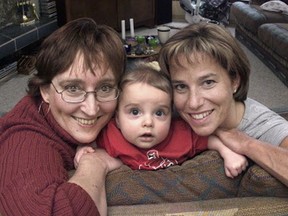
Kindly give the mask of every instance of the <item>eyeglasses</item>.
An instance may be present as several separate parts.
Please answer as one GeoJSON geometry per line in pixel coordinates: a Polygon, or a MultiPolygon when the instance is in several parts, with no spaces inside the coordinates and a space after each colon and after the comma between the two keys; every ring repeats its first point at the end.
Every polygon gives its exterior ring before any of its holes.
{"type": "Polygon", "coordinates": [[[58,91],[53,83],[51,81],[51,83],[55,90],[58,94],[61,94],[61,98],[64,99],[62,100],[68,103],[80,103],[84,101],[89,93],[91,93],[95,94],[95,97],[97,101],[102,102],[107,102],[112,101],[117,99],[119,95],[119,91],[117,88],[113,88],[108,86],[103,86],[99,88],[94,91],[90,91],[88,92],[82,89],[76,88],[68,88],[61,91],[58,91]]]}

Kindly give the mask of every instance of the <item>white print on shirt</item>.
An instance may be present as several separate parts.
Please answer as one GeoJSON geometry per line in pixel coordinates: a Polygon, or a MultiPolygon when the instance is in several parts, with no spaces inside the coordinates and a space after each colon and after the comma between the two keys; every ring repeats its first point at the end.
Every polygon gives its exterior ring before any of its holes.
{"type": "Polygon", "coordinates": [[[139,165],[139,169],[144,169],[144,167],[148,167],[151,170],[156,170],[161,168],[165,168],[178,164],[178,161],[176,160],[170,160],[167,158],[159,157],[159,152],[156,150],[153,149],[148,151],[147,152],[146,154],[148,161],[145,162],[139,165]]]}

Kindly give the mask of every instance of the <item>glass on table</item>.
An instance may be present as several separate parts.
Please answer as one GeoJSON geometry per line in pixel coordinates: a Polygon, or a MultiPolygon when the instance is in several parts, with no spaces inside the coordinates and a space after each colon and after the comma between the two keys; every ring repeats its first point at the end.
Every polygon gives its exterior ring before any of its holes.
{"type": "Polygon", "coordinates": [[[155,52],[155,49],[159,44],[160,43],[158,38],[154,36],[150,36],[147,38],[149,50],[150,54],[151,53],[155,52]]]}

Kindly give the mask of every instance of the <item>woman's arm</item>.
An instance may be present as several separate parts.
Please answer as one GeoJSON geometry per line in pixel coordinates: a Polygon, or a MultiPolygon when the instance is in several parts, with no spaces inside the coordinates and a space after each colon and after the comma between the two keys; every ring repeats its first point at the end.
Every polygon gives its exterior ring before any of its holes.
{"type": "Polygon", "coordinates": [[[281,142],[280,146],[274,146],[268,143],[263,142],[254,138],[250,137],[243,132],[236,129],[227,130],[217,129],[216,134],[220,139],[228,148],[235,152],[246,156],[252,160],[272,175],[278,179],[284,184],[288,187],[288,136],[281,142]]]}
{"type": "Polygon", "coordinates": [[[67,170],[72,169],[74,152],[66,143],[61,143],[60,139],[54,141],[43,137],[40,133],[34,133],[34,131],[23,130],[5,137],[6,133],[0,136],[1,150],[0,161],[1,167],[0,172],[1,176],[0,193],[0,213],[7,215],[88,215],[98,215],[97,211],[105,214],[106,210],[105,179],[106,175],[110,170],[115,169],[122,164],[117,160],[110,157],[106,152],[100,151],[83,156],[83,160],[79,160],[79,167],[73,177],[68,182],[68,175],[67,170]]]}
{"type": "Polygon", "coordinates": [[[219,138],[213,135],[210,135],[208,139],[208,149],[214,150],[218,151],[221,156],[224,160],[224,165],[225,173],[227,177],[233,178],[237,176],[243,171],[245,170],[248,165],[248,162],[245,156],[239,154],[234,152],[224,145],[219,138]]]}
{"type": "Polygon", "coordinates": [[[84,189],[90,196],[95,203],[99,211],[100,215],[107,215],[107,206],[105,186],[105,178],[108,172],[117,168],[121,166],[122,163],[117,159],[113,158],[107,154],[104,150],[100,149],[96,149],[94,153],[86,153],[82,155],[79,162],[78,167],[74,175],[70,178],[69,182],[74,183],[78,185],[84,189]]]}

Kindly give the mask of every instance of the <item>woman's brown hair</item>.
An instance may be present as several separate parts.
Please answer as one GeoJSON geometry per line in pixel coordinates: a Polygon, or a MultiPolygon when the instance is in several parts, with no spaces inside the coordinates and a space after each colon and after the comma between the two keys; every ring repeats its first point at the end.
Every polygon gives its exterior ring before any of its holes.
{"type": "Polygon", "coordinates": [[[161,50],[159,56],[159,63],[161,68],[165,73],[169,74],[169,67],[172,61],[181,68],[180,57],[185,56],[187,61],[193,65],[193,59],[197,58],[199,55],[211,57],[213,59],[226,70],[231,80],[232,81],[239,77],[239,86],[234,96],[235,101],[242,101],[246,100],[249,86],[250,65],[247,57],[237,41],[225,28],[219,25],[208,23],[200,23],[198,24],[192,24],[181,30],[170,38],[164,45],[161,50]]]}
{"type": "Polygon", "coordinates": [[[44,40],[41,45],[39,53],[37,57],[36,66],[37,73],[30,80],[28,84],[28,93],[35,96],[40,94],[38,87],[51,83],[51,80],[57,75],[69,69],[69,68],[77,57],[79,53],[84,56],[84,69],[89,69],[93,73],[93,68],[96,66],[106,67],[104,69],[111,68],[117,83],[118,83],[125,69],[126,61],[126,54],[123,45],[123,43],[117,32],[110,27],[103,25],[97,25],[95,21],[89,18],[79,18],[81,19],[74,20],[61,27],[44,40]]]}

